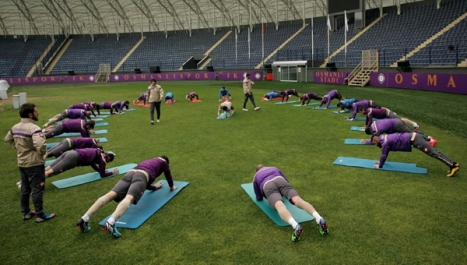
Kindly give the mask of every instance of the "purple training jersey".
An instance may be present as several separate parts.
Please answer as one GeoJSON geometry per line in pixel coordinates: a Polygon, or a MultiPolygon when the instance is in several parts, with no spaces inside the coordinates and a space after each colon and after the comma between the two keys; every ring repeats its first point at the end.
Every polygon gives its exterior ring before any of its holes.
{"type": "Polygon", "coordinates": [[[379,168],[382,168],[385,162],[390,151],[397,151],[412,152],[412,147],[411,138],[414,133],[393,133],[395,134],[390,134],[382,136],[379,136],[381,145],[382,153],[380,159],[379,168]]]}
{"type": "Polygon", "coordinates": [[[277,168],[275,167],[263,167],[255,174],[253,182],[254,190],[256,196],[256,200],[260,201],[263,200],[264,195],[263,191],[263,187],[266,182],[278,176],[281,176],[288,181],[284,174],[277,168]]]}
{"type": "Polygon", "coordinates": [[[163,159],[159,157],[151,159],[149,159],[142,162],[137,165],[134,169],[136,169],[143,170],[149,174],[149,180],[147,184],[147,189],[150,189],[151,184],[155,181],[155,179],[163,173],[164,173],[165,177],[170,188],[174,187],[173,186],[173,181],[170,169],[168,163],[163,159]]]}
{"type": "Polygon", "coordinates": [[[74,132],[78,132],[82,134],[80,135],[83,137],[90,137],[90,132],[86,127],[86,122],[83,120],[69,120],[62,122],[62,129],[64,133],[74,132]]]}
{"type": "Polygon", "coordinates": [[[78,154],[78,165],[81,166],[91,166],[95,171],[99,172],[100,176],[103,177],[107,177],[113,174],[114,173],[106,171],[106,164],[107,154],[100,149],[96,148],[86,148],[82,149],[79,149],[75,150],[78,154]]]}

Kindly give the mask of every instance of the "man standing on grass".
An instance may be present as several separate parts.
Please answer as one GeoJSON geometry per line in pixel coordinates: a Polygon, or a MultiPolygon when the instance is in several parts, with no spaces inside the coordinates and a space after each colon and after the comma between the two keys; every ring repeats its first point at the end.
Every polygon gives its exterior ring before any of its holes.
{"type": "Polygon", "coordinates": [[[373,135],[370,140],[375,145],[382,149],[382,153],[379,162],[375,162],[374,167],[377,168],[383,168],[385,162],[390,151],[395,151],[412,152],[412,146],[420,150],[426,154],[446,164],[449,168],[448,172],[447,177],[452,177],[459,169],[459,164],[448,157],[446,155],[430,145],[422,135],[415,132],[411,133],[398,133],[381,136],[373,135]]]}
{"type": "Polygon", "coordinates": [[[23,215],[23,220],[30,220],[35,214],[37,223],[43,222],[52,219],[56,214],[48,214],[43,211],[43,194],[45,187],[45,176],[44,167],[46,150],[45,137],[40,127],[34,124],[35,121],[38,121],[39,113],[35,105],[31,103],[26,103],[21,106],[19,113],[21,118],[21,122],[13,126],[6,136],[4,140],[12,146],[17,152],[17,161],[21,178],[21,191],[20,195],[21,207],[21,211],[23,215]],[[31,194],[35,210],[33,211],[30,210],[29,201],[31,194]]]}
{"type": "Polygon", "coordinates": [[[143,161],[134,168],[129,171],[122,179],[118,181],[111,191],[98,199],[78,221],[75,225],[83,232],[89,232],[91,228],[88,223],[92,215],[109,202],[113,200],[119,203],[118,204],[115,210],[107,221],[102,230],[109,232],[113,237],[117,238],[121,236],[121,233],[117,230],[116,223],[119,218],[128,210],[131,204],[137,204],[139,200],[143,195],[145,190],[150,190],[154,191],[161,188],[163,184],[159,183],[155,185],[152,184],[158,176],[164,173],[166,179],[170,190],[173,191],[179,187],[173,185],[173,181],[169,166],[169,160],[166,156],[162,156],[143,161]]]}
{"type": "Polygon", "coordinates": [[[257,107],[255,103],[254,97],[252,91],[251,92],[252,87],[251,86],[255,83],[250,79],[250,75],[248,72],[245,77],[243,81],[243,87],[245,98],[244,97],[243,111],[248,111],[248,108],[247,110],[246,105],[249,98],[252,103],[255,111],[260,109],[260,107],[257,107]]]}
{"type": "Polygon", "coordinates": [[[161,103],[164,98],[164,91],[160,85],[158,85],[156,80],[152,78],[151,83],[151,84],[148,88],[147,93],[148,101],[150,104],[150,110],[151,124],[154,125],[154,108],[156,109],[157,115],[157,121],[159,124],[160,120],[160,109],[161,103]]]}
{"type": "Polygon", "coordinates": [[[289,182],[283,173],[277,167],[266,167],[260,163],[256,168],[256,173],[253,180],[253,186],[257,201],[262,201],[263,197],[267,199],[270,205],[276,210],[283,221],[289,223],[294,230],[291,240],[295,242],[299,241],[300,236],[303,232],[302,227],[296,221],[286,207],[283,201],[283,197],[286,197],[292,204],[305,211],[314,217],[318,225],[319,231],[322,235],[328,234],[328,226],[326,222],[314,208],[311,204],[301,198],[298,193],[289,182]]]}

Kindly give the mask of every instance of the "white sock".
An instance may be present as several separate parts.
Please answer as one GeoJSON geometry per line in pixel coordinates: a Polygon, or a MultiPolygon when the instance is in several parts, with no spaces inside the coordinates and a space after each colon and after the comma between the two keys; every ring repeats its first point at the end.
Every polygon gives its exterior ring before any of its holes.
{"type": "Polygon", "coordinates": [[[82,218],[84,222],[88,222],[90,218],[91,217],[86,214],[82,216],[82,218]]]}
{"type": "Polygon", "coordinates": [[[294,229],[298,224],[292,216],[288,221],[288,222],[294,229]]]}
{"type": "Polygon", "coordinates": [[[319,222],[322,218],[317,211],[316,211],[312,213],[312,215],[315,219],[316,223],[320,224],[319,223],[319,222]]]}
{"type": "Polygon", "coordinates": [[[110,225],[113,225],[115,222],[115,218],[111,216],[107,221],[110,225]]]}

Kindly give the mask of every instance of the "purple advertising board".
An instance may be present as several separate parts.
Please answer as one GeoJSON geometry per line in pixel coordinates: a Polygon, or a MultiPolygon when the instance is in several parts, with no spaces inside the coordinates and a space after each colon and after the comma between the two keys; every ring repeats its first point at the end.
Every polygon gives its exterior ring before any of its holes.
{"type": "MultiPolygon", "coordinates": [[[[207,81],[211,80],[232,81],[243,81],[245,74],[250,73],[252,81],[264,81],[264,75],[263,71],[218,71],[216,72],[169,72],[159,73],[137,74],[111,74],[109,78],[111,82],[140,82],[149,81],[154,78],[159,81],[207,81]]],[[[95,82],[95,75],[75,75],[71,76],[67,75],[61,76],[50,76],[28,77],[22,77],[0,78],[0,80],[6,80],[11,85],[49,84],[58,83],[91,83],[95,82]]]]}
{"type": "Polygon", "coordinates": [[[315,83],[336,84],[345,84],[345,79],[349,73],[347,72],[339,72],[319,71],[315,71],[314,74],[314,81],[315,83]]]}
{"type": "Polygon", "coordinates": [[[370,86],[378,87],[399,88],[419,90],[423,90],[452,93],[461,94],[467,94],[467,74],[444,74],[422,73],[382,73],[375,72],[370,74],[370,86]]]}

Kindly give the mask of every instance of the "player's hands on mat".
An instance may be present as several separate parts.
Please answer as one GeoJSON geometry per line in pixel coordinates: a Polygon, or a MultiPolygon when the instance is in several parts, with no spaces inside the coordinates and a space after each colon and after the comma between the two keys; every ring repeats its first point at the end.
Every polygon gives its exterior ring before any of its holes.
{"type": "Polygon", "coordinates": [[[119,170],[116,168],[111,172],[115,175],[119,174],[119,170]]]}
{"type": "Polygon", "coordinates": [[[161,188],[163,185],[164,184],[160,182],[155,185],[154,186],[156,190],[161,188]]]}
{"type": "Polygon", "coordinates": [[[178,187],[174,185],[174,186],[171,187],[170,190],[173,191],[177,189],[178,187]]]}
{"type": "Polygon", "coordinates": [[[360,143],[365,144],[366,144],[367,140],[366,139],[362,139],[361,138],[360,143]]]}
{"type": "Polygon", "coordinates": [[[378,162],[374,162],[373,168],[374,167],[375,168],[379,168],[380,163],[378,162]]]}

